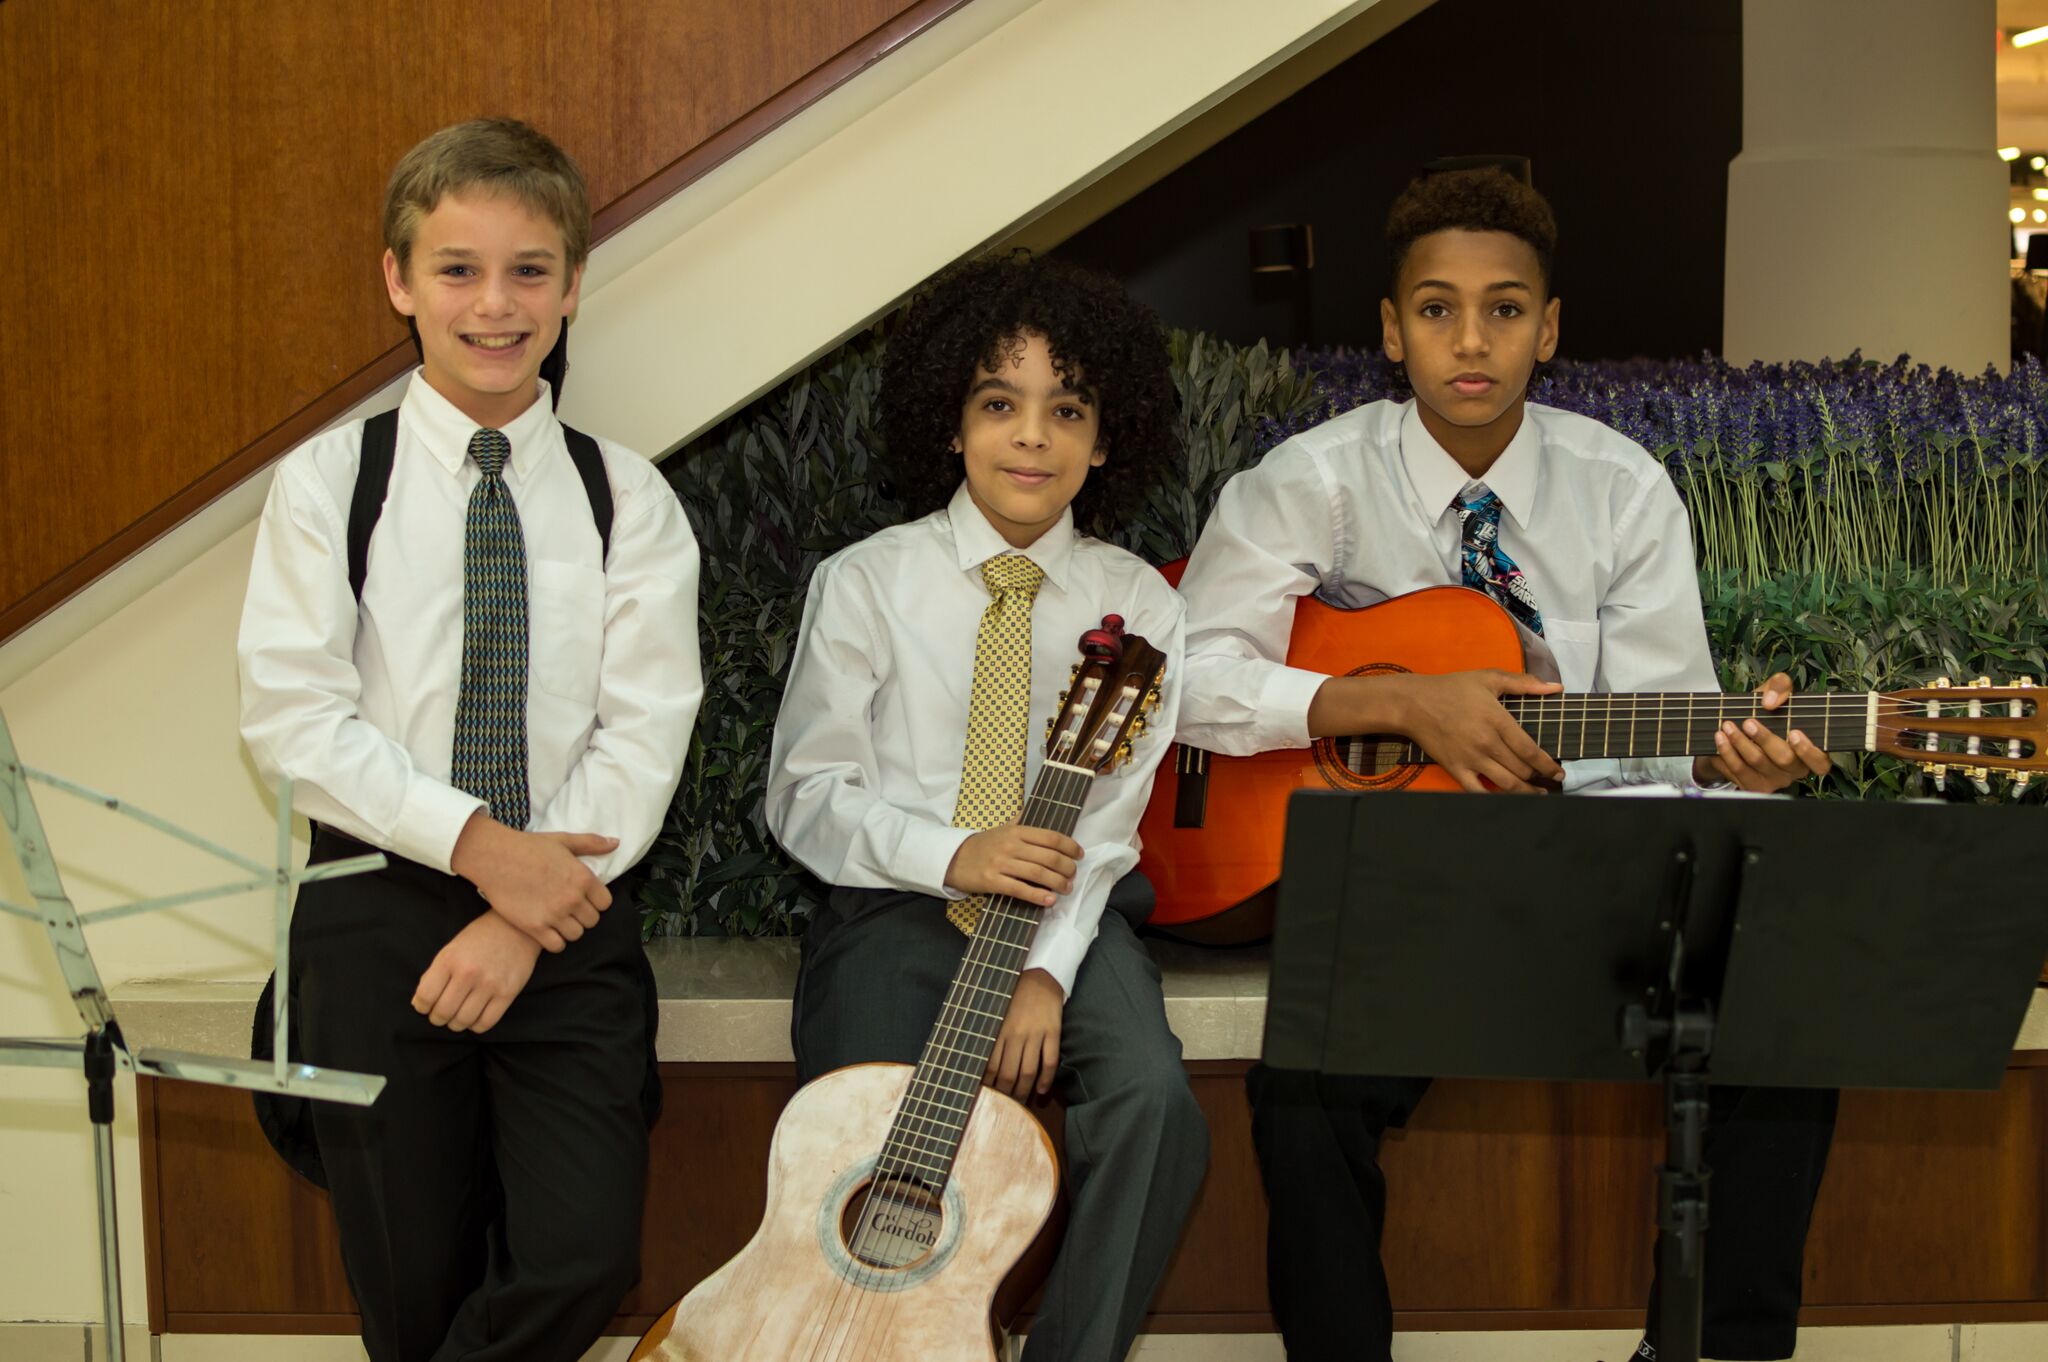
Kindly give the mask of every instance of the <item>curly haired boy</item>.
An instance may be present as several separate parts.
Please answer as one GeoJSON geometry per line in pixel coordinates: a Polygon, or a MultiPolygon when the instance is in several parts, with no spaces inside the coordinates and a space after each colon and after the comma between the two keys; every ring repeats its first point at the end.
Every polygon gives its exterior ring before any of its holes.
{"type": "Polygon", "coordinates": [[[1172,732],[1183,643],[1183,604],[1152,567],[1077,528],[1109,524],[1179,459],[1166,339],[1157,319],[1111,280],[1049,260],[1007,256],[951,267],[915,299],[885,354],[881,420],[893,485],[919,519],[884,530],[824,561],[813,578],[774,741],[765,816],[784,848],[833,887],[806,933],[791,1030],[801,1078],[865,1061],[916,1062],[967,942],[956,906],[975,895],[1008,895],[1042,907],[1041,922],[991,1059],[987,1083],[1020,1099],[1057,1090],[1064,1102],[1070,1221],[1029,1339],[1032,1359],[1121,1359],[1129,1349],[1206,1170],[1208,1136],[1164,1013],[1159,973],[1134,931],[1151,908],[1150,888],[1135,874],[1135,830],[1166,742],[1148,735],[1130,763],[1099,779],[1072,835],[967,817],[961,796],[971,701],[1002,685],[1015,691],[1017,721],[996,746],[1012,764],[1002,780],[1021,796],[1081,634],[1115,612],[1169,656],[1156,732],[1172,732]],[[1009,611],[1027,619],[1029,678],[993,666],[979,640],[985,618],[1009,611]]]}

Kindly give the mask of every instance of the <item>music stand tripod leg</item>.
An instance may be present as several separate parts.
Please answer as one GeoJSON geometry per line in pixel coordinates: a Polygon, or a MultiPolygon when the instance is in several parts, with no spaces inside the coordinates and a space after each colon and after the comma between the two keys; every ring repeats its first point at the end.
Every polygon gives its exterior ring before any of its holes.
{"type": "Polygon", "coordinates": [[[88,1090],[89,1117],[93,1128],[99,1216],[103,1294],[107,1335],[107,1356],[111,1362],[125,1362],[125,1327],[121,1289],[113,1133],[114,1107],[115,1041],[108,1027],[90,1032],[85,1039],[83,1068],[88,1090]]]}

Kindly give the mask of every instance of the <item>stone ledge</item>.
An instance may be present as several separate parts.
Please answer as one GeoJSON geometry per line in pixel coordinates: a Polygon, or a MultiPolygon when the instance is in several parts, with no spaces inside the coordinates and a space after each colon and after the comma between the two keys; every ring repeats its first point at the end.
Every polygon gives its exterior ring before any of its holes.
{"type": "MultiPolygon", "coordinates": [[[[664,939],[649,944],[662,1004],[658,1057],[667,1062],[752,1063],[789,1061],[790,1000],[796,975],[797,947],[793,940],[664,939]]],[[[1168,1019],[1190,1060],[1247,1060],[1257,1058],[1263,1031],[1268,954],[1264,947],[1213,950],[1154,940],[1150,945],[1161,967],[1168,1019]]],[[[110,991],[129,1043],[217,1054],[247,1055],[251,1014],[262,981],[139,980],[114,986],[110,991]]],[[[2048,989],[2039,989],[2015,1041],[2016,1051],[2048,1051],[2048,989]]]]}

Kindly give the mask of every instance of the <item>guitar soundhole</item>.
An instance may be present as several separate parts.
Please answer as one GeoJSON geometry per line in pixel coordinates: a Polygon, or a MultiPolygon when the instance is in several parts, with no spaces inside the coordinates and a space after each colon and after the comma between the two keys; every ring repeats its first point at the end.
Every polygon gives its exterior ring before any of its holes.
{"type": "MultiPolygon", "coordinates": [[[[1310,748],[1320,776],[1332,789],[1356,791],[1379,791],[1400,788],[1411,783],[1420,772],[1420,766],[1406,760],[1405,740],[1391,735],[1359,735],[1316,739],[1310,748]]],[[[1405,673],[1410,669],[1391,663],[1373,663],[1353,669],[1348,675],[1377,675],[1405,673]]]]}
{"type": "Polygon", "coordinates": [[[944,1226],[944,1211],[938,1198],[920,1184],[907,1179],[887,1178],[865,1182],[848,1198],[841,1217],[842,1239],[853,1259],[872,1268],[895,1269],[910,1267],[929,1256],[939,1243],[944,1226]]]}

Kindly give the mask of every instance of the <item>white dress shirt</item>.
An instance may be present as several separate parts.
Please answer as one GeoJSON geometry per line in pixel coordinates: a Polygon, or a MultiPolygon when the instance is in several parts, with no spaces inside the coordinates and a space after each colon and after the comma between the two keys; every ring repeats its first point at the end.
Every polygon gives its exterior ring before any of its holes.
{"type": "MultiPolygon", "coordinates": [[[[1308,745],[1307,711],[1325,675],[1284,666],[1297,598],[1308,593],[1338,607],[1362,607],[1419,589],[1461,582],[1459,517],[1452,506],[1470,477],[1425,429],[1413,403],[1382,401],[1348,412],[1288,440],[1227,484],[1180,583],[1189,604],[1188,676],[1179,736],[1193,746],[1233,755],[1308,745]]],[[[1541,610],[1546,641],[1568,692],[1715,691],[1687,517],[1667,474],[1637,443],[1590,419],[1530,402],[1516,434],[1482,480],[1503,503],[1498,543],[1522,570],[1541,610]]],[[[1568,790],[1605,783],[1693,784],[1691,757],[1565,762],[1568,790]]]]}
{"type": "Polygon", "coordinates": [[[943,883],[952,858],[973,831],[951,826],[960,785],[978,626],[991,598],[979,571],[984,560],[1019,551],[1046,573],[1032,611],[1032,681],[1025,791],[1034,785],[1043,755],[1040,740],[1077,661],[1079,637],[1112,612],[1166,655],[1170,684],[1131,761],[1096,779],[1072,837],[1085,848],[1071,891],[1044,910],[1026,967],[1044,969],[1067,991],[1094,936],[1111,886],[1137,862],[1136,828],[1174,725],[1185,606],[1154,568],[1120,548],[1075,533],[1070,512],[1027,549],[1013,549],[974,505],[963,484],[948,508],[853,544],[819,565],[812,580],[774,738],[765,812],[769,828],[793,857],[834,886],[904,889],[950,899],[963,897],[943,883]]]}
{"type": "MultiPolygon", "coordinates": [[[[300,812],[363,841],[446,872],[460,830],[484,801],[449,784],[463,642],[464,536],[468,497],[482,474],[466,452],[477,426],[416,372],[401,405],[389,493],[371,541],[361,608],[350,594],[347,517],[360,458],[361,422],[331,431],[293,450],[278,466],[261,519],[238,642],[243,736],[265,779],[293,778],[300,812]]],[[[598,833],[620,839],[612,854],[584,859],[601,880],[611,880],[650,848],[677,784],[701,695],[696,614],[699,562],[695,540],[672,489],[647,459],[600,441],[615,505],[609,559],[604,558],[592,511],[543,382],[536,402],[503,429],[512,449],[502,475],[517,505],[526,546],[529,614],[527,727],[531,830],[598,833]]]]}

